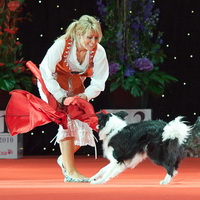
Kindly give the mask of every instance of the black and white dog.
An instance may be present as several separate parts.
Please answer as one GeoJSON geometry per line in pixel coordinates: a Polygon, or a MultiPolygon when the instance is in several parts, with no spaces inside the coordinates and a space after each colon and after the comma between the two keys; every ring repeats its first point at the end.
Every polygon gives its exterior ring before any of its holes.
{"type": "Polygon", "coordinates": [[[127,168],[133,168],[137,166],[143,160],[148,157],[155,163],[162,166],[166,169],[167,173],[166,177],[159,184],[168,184],[176,173],[180,162],[184,157],[184,149],[183,145],[190,133],[191,127],[187,125],[182,120],[183,117],[178,117],[174,120],[168,123],[161,120],[153,120],[145,121],[137,123],[127,124],[124,118],[128,115],[125,111],[121,111],[114,114],[110,113],[106,114],[102,113],[97,114],[99,122],[98,121],[99,131],[99,139],[103,141],[103,150],[104,156],[111,162],[104,167],[96,174],[90,178],[90,184],[99,184],[106,183],[110,179],[116,177],[119,173],[123,172],[127,168]]]}

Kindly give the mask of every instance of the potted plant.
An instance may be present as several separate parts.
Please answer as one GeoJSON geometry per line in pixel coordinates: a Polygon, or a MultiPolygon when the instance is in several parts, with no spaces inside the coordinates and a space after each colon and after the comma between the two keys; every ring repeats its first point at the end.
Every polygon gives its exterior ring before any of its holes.
{"type": "Polygon", "coordinates": [[[17,37],[17,33],[19,29],[18,26],[18,22],[24,19],[18,15],[22,10],[22,5],[24,2],[24,0],[13,1],[11,0],[0,0],[0,89],[4,91],[10,91],[14,89],[21,89],[30,90],[32,85],[31,74],[28,69],[24,67],[25,62],[21,56],[21,52],[22,44],[18,41],[17,37]]]}
{"type": "Polygon", "coordinates": [[[110,90],[112,92],[119,88],[130,93],[134,97],[138,97],[142,96],[147,92],[158,96],[162,95],[167,84],[178,80],[160,69],[159,64],[163,63],[166,56],[161,48],[162,42],[162,37],[163,33],[156,30],[157,23],[159,18],[159,10],[154,8],[154,4],[152,0],[98,0],[97,3],[100,14],[100,18],[104,27],[104,35],[102,43],[106,50],[108,56],[110,71],[109,81],[111,81],[110,90]]]}
{"type": "Polygon", "coordinates": [[[0,0],[0,109],[4,110],[6,107],[10,97],[9,92],[14,89],[24,89],[30,91],[32,87],[32,76],[29,70],[25,66],[25,62],[22,56],[21,50],[22,46],[21,42],[17,38],[17,34],[19,29],[18,26],[18,22],[22,21],[23,19],[19,14],[22,12],[24,0],[13,1],[11,0],[0,0]]]}

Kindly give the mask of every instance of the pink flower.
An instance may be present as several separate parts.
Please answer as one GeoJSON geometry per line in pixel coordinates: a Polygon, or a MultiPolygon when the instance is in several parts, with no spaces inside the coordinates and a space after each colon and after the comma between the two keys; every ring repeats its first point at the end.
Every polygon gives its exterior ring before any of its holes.
{"type": "Polygon", "coordinates": [[[7,4],[9,5],[7,5],[10,11],[14,11],[20,6],[20,2],[18,1],[12,1],[7,4]]]}

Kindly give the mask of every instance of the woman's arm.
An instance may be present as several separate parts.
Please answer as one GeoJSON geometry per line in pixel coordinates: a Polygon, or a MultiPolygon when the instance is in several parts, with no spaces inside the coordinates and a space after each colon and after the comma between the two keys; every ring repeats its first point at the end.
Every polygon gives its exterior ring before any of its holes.
{"type": "Polygon", "coordinates": [[[84,93],[87,97],[88,101],[89,100],[96,97],[100,94],[101,91],[104,91],[105,87],[105,83],[107,79],[109,74],[109,70],[107,58],[106,53],[103,47],[99,44],[95,55],[93,60],[94,64],[93,71],[93,76],[91,77],[91,81],[89,86],[86,88],[84,93]]]}
{"type": "Polygon", "coordinates": [[[53,75],[55,72],[57,63],[62,59],[62,56],[65,45],[65,40],[57,40],[48,50],[45,56],[40,65],[40,72],[41,70],[42,77],[48,90],[55,98],[57,100],[61,99],[64,96],[66,96],[66,91],[60,87],[59,83],[56,81],[54,76],[53,75]]]}

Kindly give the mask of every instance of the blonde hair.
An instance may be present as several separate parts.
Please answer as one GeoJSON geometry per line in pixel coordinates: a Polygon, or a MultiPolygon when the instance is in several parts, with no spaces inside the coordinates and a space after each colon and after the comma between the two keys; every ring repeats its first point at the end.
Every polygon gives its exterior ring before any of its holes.
{"type": "Polygon", "coordinates": [[[94,17],[87,15],[82,15],[79,20],[75,20],[70,24],[66,30],[65,34],[59,37],[58,39],[66,39],[70,38],[75,41],[80,42],[77,40],[79,40],[77,36],[79,34],[83,35],[90,32],[91,31],[97,33],[99,38],[98,41],[99,42],[101,41],[102,37],[102,32],[100,24],[98,20],[94,17]]]}

